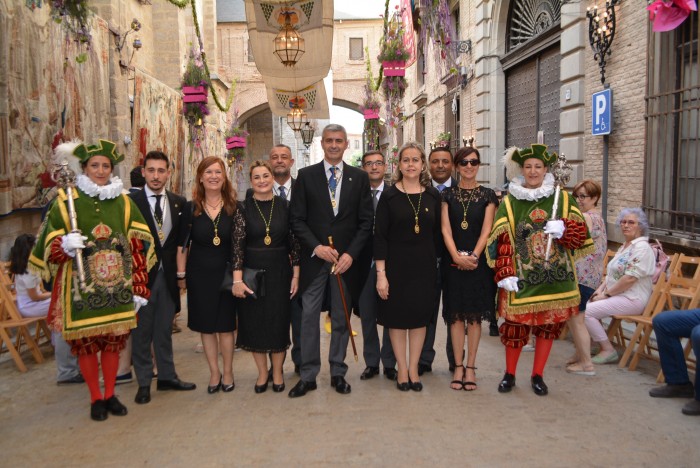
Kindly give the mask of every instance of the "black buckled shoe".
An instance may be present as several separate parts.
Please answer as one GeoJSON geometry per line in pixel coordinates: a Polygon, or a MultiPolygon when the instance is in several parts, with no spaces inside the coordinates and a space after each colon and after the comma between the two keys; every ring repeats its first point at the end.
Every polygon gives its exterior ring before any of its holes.
{"type": "Polygon", "coordinates": [[[538,375],[531,376],[531,385],[533,390],[535,394],[540,396],[544,396],[548,394],[548,388],[544,381],[542,376],[538,375]]]}
{"type": "Polygon", "coordinates": [[[92,420],[98,421],[102,421],[106,420],[108,416],[108,412],[107,407],[105,400],[99,399],[91,404],[91,408],[90,415],[92,420]]]}
{"type": "Polygon", "coordinates": [[[128,412],[126,407],[118,400],[114,395],[105,401],[107,409],[112,415],[121,416],[125,416],[128,412]]]}
{"type": "Polygon", "coordinates": [[[502,393],[506,393],[510,392],[515,385],[515,376],[509,373],[505,373],[498,387],[498,392],[502,393]]]}

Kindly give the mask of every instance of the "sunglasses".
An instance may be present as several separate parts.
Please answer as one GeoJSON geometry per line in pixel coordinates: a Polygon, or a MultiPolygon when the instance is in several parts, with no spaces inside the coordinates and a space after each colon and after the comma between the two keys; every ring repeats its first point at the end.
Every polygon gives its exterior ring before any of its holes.
{"type": "Polygon", "coordinates": [[[476,159],[464,159],[460,161],[459,161],[458,165],[464,167],[470,165],[475,167],[480,165],[480,160],[476,159]]]}

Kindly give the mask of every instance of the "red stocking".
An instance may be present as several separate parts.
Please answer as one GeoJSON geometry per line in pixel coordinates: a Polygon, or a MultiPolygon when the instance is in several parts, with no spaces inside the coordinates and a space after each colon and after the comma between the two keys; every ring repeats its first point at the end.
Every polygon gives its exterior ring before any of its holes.
{"type": "Polygon", "coordinates": [[[543,376],[544,368],[548,359],[553,343],[553,339],[548,339],[537,337],[536,339],[533,368],[532,376],[537,375],[543,376]]]}
{"type": "Polygon", "coordinates": [[[119,352],[114,352],[102,351],[101,356],[101,360],[104,383],[105,391],[104,395],[105,399],[109,399],[114,395],[114,391],[119,362],[119,352]]]}
{"type": "Polygon", "coordinates": [[[89,354],[87,355],[79,355],[78,358],[79,367],[91,394],[91,403],[92,403],[103,398],[100,388],[99,381],[99,372],[97,356],[96,354],[89,354]]]}
{"type": "Polygon", "coordinates": [[[518,362],[522,349],[522,347],[514,348],[506,346],[506,373],[510,374],[515,375],[518,362]]]}

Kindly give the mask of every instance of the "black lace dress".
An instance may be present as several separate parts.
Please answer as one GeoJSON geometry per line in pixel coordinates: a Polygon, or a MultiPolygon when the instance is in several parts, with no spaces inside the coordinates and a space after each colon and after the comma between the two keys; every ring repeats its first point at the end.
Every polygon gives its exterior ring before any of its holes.
{"type": "MultiPolygon", "coordinates": [[[[484,319],[489,320],[494,316],[495,308],[496,285],[494,281],[494,271],[487,266],[486,256],[483,251],[479,259],[478,267],[474,270],[460,270],[452,264],[452,260],[448,254],[443,260],[451,263],[446,272],[447,296],[443,300],[449,305],[443,309],[443,318],[448,325],[460,320],[470,323],[479,323],[484,319]]],[[[443,202],[447,203],[453,239],[458,251],[473,252],[480,236],[487,206],[491,204],[498,206],[498,200],[493,190],[482,186],[472,190],[467,190],[454,186],[442,192],[443,202]],[[464,210],[467,206],[467,230],[462,229],[461,225],[464,219],[464,210]]]]}
{"type": "Polygon", "coordinates": [[[272,201],[258,201],[250,197],[246,199],[243,210],[245,222],[245,236],[236,239],[237,246],[234,250],[233,264],[235,269],[246,267],[265,270],[265,297],[253,298],[238,299],[238,326],[237,345],[244,350],[261,353],[286,351],[290,344],[290,290],[292,275],[292,266],[299,264],[299,244],[291,233],[288,218],[288,203],[280,197],[274,196],[274,209],[272,201]],[[265,245],[264,240],[266,233],[264,218],[270,222],[271,245],[265,245]],[[269,213],[273,210],[271,219],[269,213]]]}
{"type": "Polygon", "coordinates": [[[190,245],[187,263],[186,274],[188,314],[188,326],[192,331],[209,334],[231,332],[236,329],[236,306],[233,295],[229,292],[221,292],[219,288],[222,284],[227,263],[231,261],[232,256],[233,239],[243,236],[244,221],[240,205],[231,217],[223,210],[218,226],[219,245],[214,245],[214,223],[205,212],[194,218],[190,201],[183,210],[184,219],[180,245],[184,244],[191,223],[190,245]]]}

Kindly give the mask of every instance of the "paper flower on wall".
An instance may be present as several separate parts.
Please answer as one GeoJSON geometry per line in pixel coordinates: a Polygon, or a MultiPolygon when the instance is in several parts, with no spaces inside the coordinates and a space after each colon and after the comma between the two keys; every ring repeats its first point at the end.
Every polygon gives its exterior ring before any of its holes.
{"type": "Polygon", "coordinates": [[[691,11],[697,11],[697,5],[696,0],[656,0],[647,7],[653,25],[651,29],[655,32],[663,32],[672,30],[678,27],[690,15],[691,11]]]}

